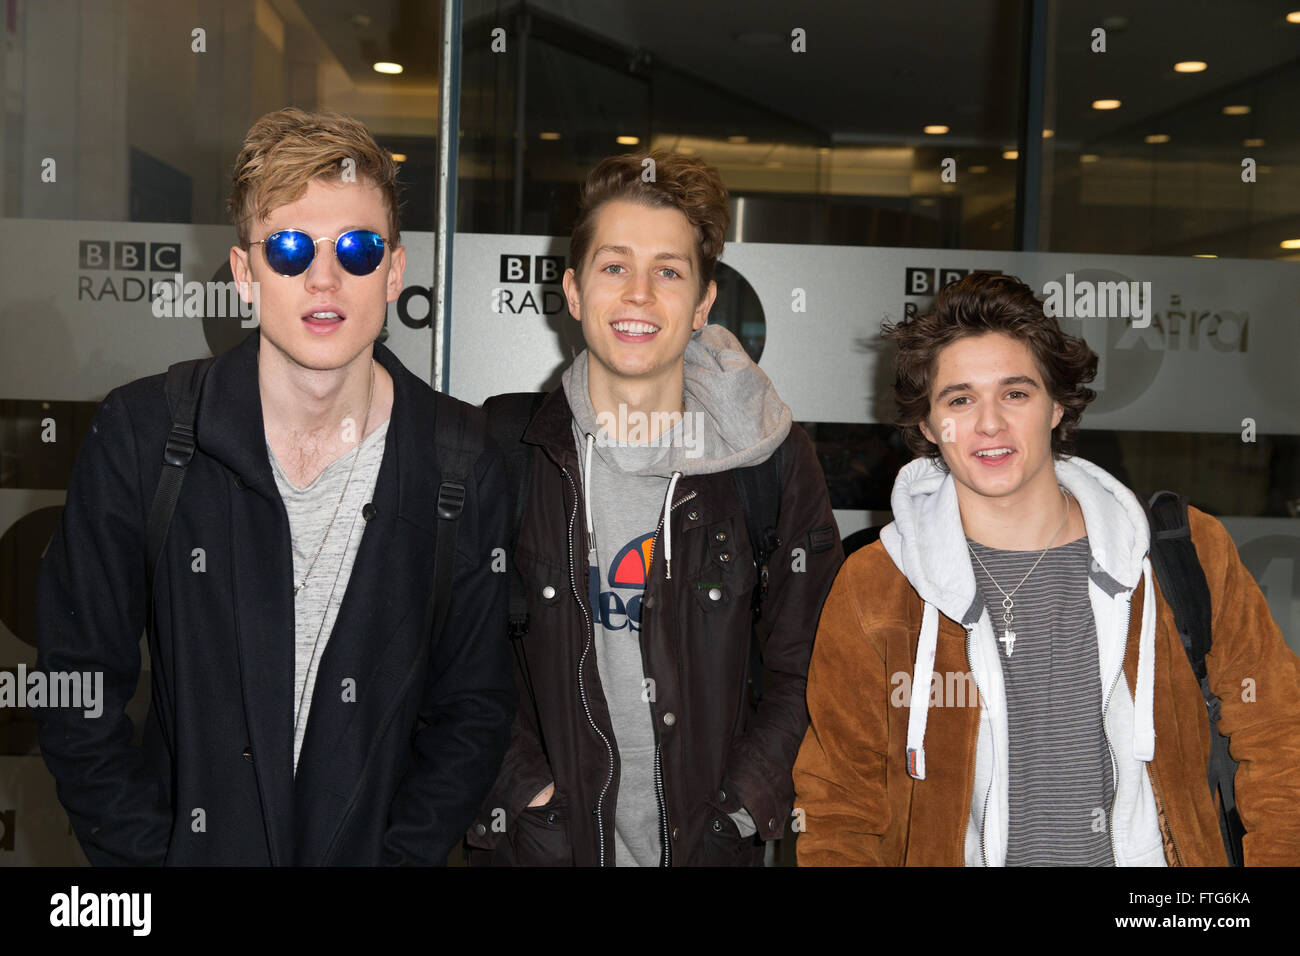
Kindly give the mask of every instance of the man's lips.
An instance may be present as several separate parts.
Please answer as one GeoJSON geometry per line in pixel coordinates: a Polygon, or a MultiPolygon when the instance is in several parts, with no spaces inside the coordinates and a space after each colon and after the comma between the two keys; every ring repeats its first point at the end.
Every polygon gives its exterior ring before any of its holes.
{"type": "Polygon", "coordinates": [[[653,323],[637,319],[619,319],[609,324],[617,340],[632,343],[644,343],[655,339],[660,330],[659,326],[653,323]]]}
{"type": "Polygon", "coordinates": [[[990,446],[989,448],[976,450],[970,454],[977,462],[987,467],[999,467],[1014,457],[1016,451],[1005,446],[990,446]],[[989,452],[1006,449],[1005,454],[979,454],[980,451],[989,452]]]}
{"type": "Polygon", "coordinates": [[[302,315],[301,319],[309,331],[318,334],[327,334],[337,329],[346,320],[346,315],[337,307],[330,304],[325,304],[313,308],[302,315]]]}

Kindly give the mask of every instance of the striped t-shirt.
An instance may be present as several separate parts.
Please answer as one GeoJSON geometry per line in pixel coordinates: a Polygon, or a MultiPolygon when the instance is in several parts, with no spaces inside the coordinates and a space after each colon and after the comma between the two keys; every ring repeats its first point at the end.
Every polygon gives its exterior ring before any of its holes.
{"type": "Polygon", "coordinates": [[[993,624],[1006,690],[1009,731],[1009,831],[1006,865],[1114,866],[1109,830],[1114,788],[1111,759],[1102,726],[1102,696],[1096,628],[1088,594],[1090,552],[1087,536],[1049,550],[1018,590],[1014,590],[1043,552],[997,550],[967,539],[982,563],[971,561],[979,591],[993,624]],[[1013,592],[1011,656],[1004,641],[1003,592],[1013,592]]]}

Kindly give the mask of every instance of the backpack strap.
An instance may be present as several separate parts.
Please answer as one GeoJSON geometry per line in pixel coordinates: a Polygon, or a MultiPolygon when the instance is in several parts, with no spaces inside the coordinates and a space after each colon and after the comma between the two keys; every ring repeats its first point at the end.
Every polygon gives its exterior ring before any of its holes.
{"type": "Polygon", "coordinates": [[[1211,594],[1191,536],[1186,498],[1171,491],[1158,491],[1148,500],[1147,509],[1152,535],[1150,553],[1157,579],[1171,609],[1189,662],[1201,688],[1210,726],[1211,750],[1207,773],[1207,782],[1218,809],[1221,834],[1229,863],[1234,866],[1243,865],[1242,838],[1245,832],[1235,806],[1234,779],[1237,765],[1229,753],[1228,739],[1219,732],[1220,699],[1211,692],[1205,661],[1212,644],[1211,594]]]}
{"type": "Polygon", "coordinates": [[[165,391],[171,423],[163,454],[163,465],[148,519],[146,534],[147,547],[146,568],[147,593],[151,602],[160,558],[188,466],[196,449],[196,427],[198,407],[205,377],[215,358],[180,361],[169,367],[165,380],[165,391]]]}
{"type": "Polygon", "coordinates": [[[487,430],[490,439],[502,453],[506,471],[509,512],[511,519],[507,552],[508,578],[508,637],[532,704],[543,755],[549,760],[535,691],[522,640],[529,628],[527,586],[514,559],[527,502],[533,460],[536,449],[522,440],[525,431],[547,396],[546,392],[521,392],[490,396],[482,406],[487,418],[487,430]]]}
{"type": "Polygon", "coordinates": [[[436,641],[445,626],[450,606],[458,527],[465,501],[473,467],[484,447],[485,427],[481,411],[462,402],[447,399],[439,402],[435,414],[435,439],[441,479],[438,491],[437,510],[438,523],[435,544],[433,584],[425,619],[431,642],[436,641]]]}
{"type": "Polygon", "coordinates": [[[740,499],[753,552],[757,581],[751,596],[751,631],[750,684],[754,702],[761,698],[763,679],[763,657],[757,629],[769,583],[769,560],[781,544],[777,531],[779,519],[782,489],[781,476],[785,446],[783,442],[766,460],[756,465],[733,470],[732,475],[740,499]]]}

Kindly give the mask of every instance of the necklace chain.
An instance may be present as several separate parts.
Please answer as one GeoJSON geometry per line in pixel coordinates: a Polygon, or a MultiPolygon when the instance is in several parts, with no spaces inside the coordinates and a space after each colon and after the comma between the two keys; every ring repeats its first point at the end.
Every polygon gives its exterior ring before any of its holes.
{"type": "Polygon", "coordinates": [[[1070,497],[1062,486],[1060,489],[1065,500],[1066,506],[1065,516],[1046,547],[1018,584],[1009,593],[1002,588],[968,542],[968,549],[994,586],[1003,596],[1003,616],[1004,628],[1003,637],[999,638],[1005,645],[1007,657],[1011,657],[1016,635],[1011,629],[1014,605],[1013,596],[1027,580],[1046,555],[1068,522],[1070,514],[1070,497]]]}
{"type": "Polygon", "coordinates": [[[314,556],[304,575],[303,580],[292,589],[295,597],[305,586],[321,554],[331,532],[350,485],[364,439],[372,406],[375,383],[375,362],[372,356],[369,392],[365,416],[360,434],[357,439],[357,445],[345,484],[334,509],[333,514],[314,556]]]}

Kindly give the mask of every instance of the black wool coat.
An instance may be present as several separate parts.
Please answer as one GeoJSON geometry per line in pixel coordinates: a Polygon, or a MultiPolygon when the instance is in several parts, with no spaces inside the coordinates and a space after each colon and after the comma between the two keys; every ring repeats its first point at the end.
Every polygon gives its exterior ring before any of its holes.
{"type": "Polygon", "coordinates": [[[38,587],[38,667],[50,671],[104,672],[104,714],[89,719],[80,708],[37,711],[40,747],[87,857],[96,865],[357,865],[442,863],[469,823],[495,777],[508,741],[516,700],[505,628],[505,575],[493,572],[493,552],[506,541],[505,474],[498,454],[485,450],[474,467],[458,532],[450,612],[443,633],[430,640],[425,618],[432,582],[440,469],[434,441],[435,420],[457,401],[432,390],[378,343],[374,354],[395,382],[393,409],[373,502],[341,608],[320,662],[297,774],[293,769],[294,611],[290,528],[268,459],[257,377],[258,331],[215,362],[207,377],[197,423],[197,444],[160,561],[150,646],[152,694],[142,747],[133,745],[133,726],[124,709],[137,687],[146,617],[146,522],[160,473],[169,421],[162,374],[132,382],[108,394],[78,454],[63,514],[48,549],[38,587]]]}

